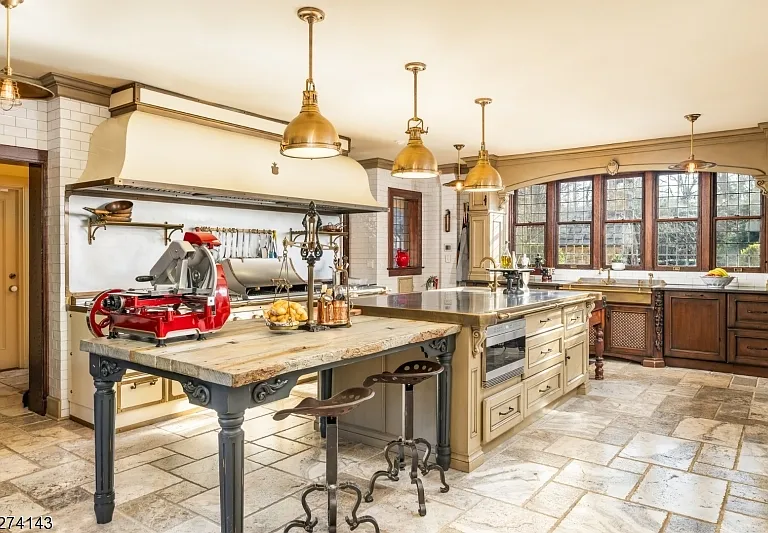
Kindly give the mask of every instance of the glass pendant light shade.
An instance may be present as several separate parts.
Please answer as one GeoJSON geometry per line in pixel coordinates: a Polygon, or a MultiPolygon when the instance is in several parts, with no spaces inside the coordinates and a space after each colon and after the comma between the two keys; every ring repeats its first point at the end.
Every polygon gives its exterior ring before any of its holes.
{"type": "Polygon", "coordinates": [[[417,73],[426,69],[426,64],[417,62],[412,62],[405,65],[406,70],[413,72],[414,78],[414,112],[413,117],[409,119],[406,132],[409,136],[408,143],[395,158],[391,175],[398,178],[415,179],[434,178],[439,176],[437,160],[432,153],[424,144],[421,136],[427,133],[427,129],[424,128],[422,119],[418,118],[417,111],[417,73]]]}
{"type": "Polygon", "coordinates": [[[503,184],[502,179],[498,171],[491,165],[485,143],[485,106],[493,101],[489,98],[479,98],[474,101],[481,106],[482,114],[482,140],[478,160],[474,167],[470,169],[464,182],[464,189],[472,193],[482,193],[499,191],[503,189],[503,184]]]}
{"type": "Polygon", "coordinates": [[[5,111],[9,111],[15,107],[22,105],[21,99],[45,99],[54,96],[52,91],[21,76],[14,75],[11,67],[10,42],[11,44],[10,31],[10,14],[11,10],[23,2],[23,0],[0,0],[0,5],[6,8],[6,65],[0,71],[0,108],[5,111]]]}
{"type": "Polygon", "coordinates": [[[313,159],[333,157],[341,154],[341,143],[334,125],[320,113],[317,96],[313,79],[313,24],[322,21],[325,17],[324,11],[310,7],[305,7],[298,10],[298,17],[309,24],[309,74],[303,94],[303,100],[300,113],[286,127],[280,147],[281,154],[288,157],[307,159],[313,159]]]}
{"type": "Polygon", "coordinates": [[[689,173],[694,173],[708,169],[716,166],[716,163],[697,159],[695,158],[693,149],[694,139],[694,122],[702,115],[698,114],[690,114],[684,116],[691,123],[690,146],[690,157],[687,159],[678,163],[667,167],[671,170],[681,171],[689,173]]]}

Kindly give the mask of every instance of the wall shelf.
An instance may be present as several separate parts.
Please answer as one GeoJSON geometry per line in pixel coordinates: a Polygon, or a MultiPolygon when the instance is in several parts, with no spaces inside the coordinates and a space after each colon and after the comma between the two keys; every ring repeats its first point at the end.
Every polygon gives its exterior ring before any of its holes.
{"type": "Polygon", "coordinates": [[[88,243],[90,246],[95,239],[95,232],[100,228],[110,226],[135,227],[143,228],[164,229],[164,242],[167,246],[171,241],[172,234],[178,231],[182,231],[185,225],[181,224],[157,223],[133,222],[125,222],[100,220],[93,217],[88,217],[88,243]]]}

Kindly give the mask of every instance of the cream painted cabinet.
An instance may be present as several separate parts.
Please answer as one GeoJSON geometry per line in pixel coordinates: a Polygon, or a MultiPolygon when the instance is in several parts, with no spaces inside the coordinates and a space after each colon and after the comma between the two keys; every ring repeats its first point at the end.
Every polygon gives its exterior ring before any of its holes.
{"type": "Polygon", "coordinates": [[[493,265],[488,262],[481,264],[483,257],[492,257],[498,264],[505,242],[506,213],[496,211],[492,212],[469,212],[469,219],[470,275],[469,280],[489,280],[489,275],[486,269],[493,265]]]}
{"type": "Polygon", "coordinates": [[[588,371],[588,336],[586,332],[585,332],[570,338],[565,341],[565,392],[572,390],[584,382],[586,379],[588,371]]]}

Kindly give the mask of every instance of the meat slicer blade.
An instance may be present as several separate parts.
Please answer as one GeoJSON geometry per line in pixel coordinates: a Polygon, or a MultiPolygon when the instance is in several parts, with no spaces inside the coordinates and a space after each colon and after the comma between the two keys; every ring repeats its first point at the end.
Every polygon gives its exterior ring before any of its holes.
{"type": "Polygon", "coordinates": [[[190,287],[202,290],[209,290],[211,294],[215,288],[216,280],[216,263],[210,250],[203,246],[196,246],[194,255],[187,261],[187,279],[190,287]]]}

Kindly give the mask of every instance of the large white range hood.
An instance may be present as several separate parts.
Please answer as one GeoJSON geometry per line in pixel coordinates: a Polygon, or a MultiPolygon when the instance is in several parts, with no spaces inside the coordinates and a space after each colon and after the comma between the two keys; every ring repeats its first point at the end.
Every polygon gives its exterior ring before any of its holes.
{"type": "Polygon", "coordinates": [[[110,194],[132,197],[163,198],[248,207],[261,206],[266,209],[305,211],[309,202],[314,200],[320,212],[351,213],[383,211],[371,194],[366,172],[358,162],[346,156],[315,160],[303,160],[284,157],[279,152],[279,142],[274,138],[238,132],[236,128],[227,128],[225,121],[209,121],[215,126],[207,125],[204,118],[188,111],[181,113],[149,104],[137,105],[133,101],[130,109],[117,116],[113,107],[113,116],[97,126],[91,137],[87,165],[80,179],[68,188],[70,193],[110,194]]]}

